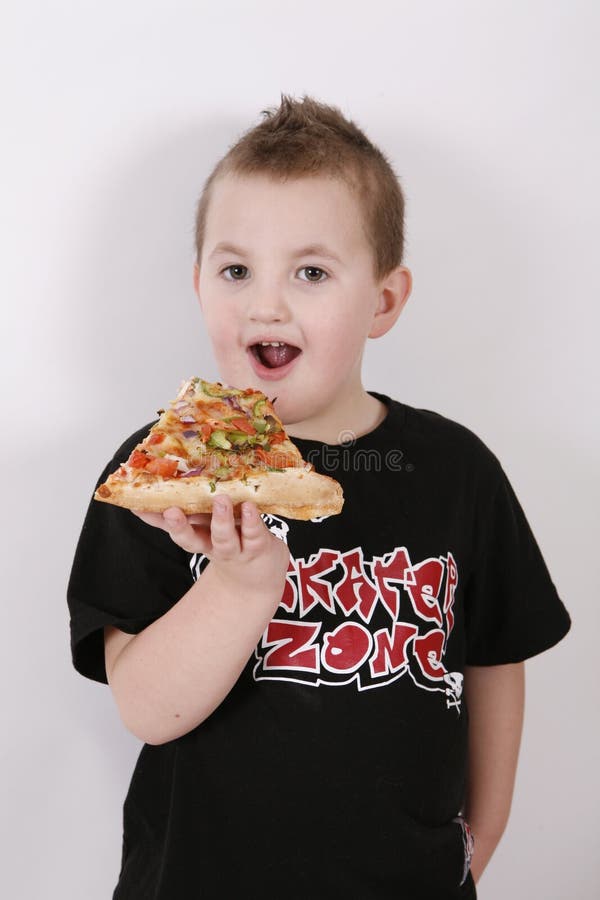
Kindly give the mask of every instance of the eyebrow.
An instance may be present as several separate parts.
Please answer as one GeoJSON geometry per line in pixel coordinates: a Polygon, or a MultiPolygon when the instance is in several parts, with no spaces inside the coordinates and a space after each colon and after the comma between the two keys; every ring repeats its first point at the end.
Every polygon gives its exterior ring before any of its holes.
{"type": "MultiPolygon", "coordinates": [[[[294,258],[298,258],[313,255],[332,260],[337,262],[341,262],[338,256],[332,253],[325,245],[319,244],[311,244],[299,249],[292,254],[294,258]]],[[[232,254],[238,256],[246,256],[249,254],[241,248],[227,242],[219,242],[208,257],[211,258],[223,254],[232,254]]]]}

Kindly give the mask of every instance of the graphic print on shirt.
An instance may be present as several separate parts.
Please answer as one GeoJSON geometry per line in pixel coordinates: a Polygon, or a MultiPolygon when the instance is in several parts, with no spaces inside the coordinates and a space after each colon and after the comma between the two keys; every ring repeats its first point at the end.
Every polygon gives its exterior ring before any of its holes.
{"type": "MultiPolygon", "coordinates": [[[[291,556],[283,594],[276,614],[267,627],[256,649],[255,680],[275,679],[314,686],[355,684],[359,691],[373,689],[408,676],[418,688],[441,693],[447,708],[460,713],[463,679],[461,672],[449,672],[444,664],[446,646],[454,625],[455,592],[458,582],[458,568],[452,553],[417,561],[411,560],[408,548],[401,546],[367,560],[360,546],[344,552],[323,547],[307,559],[291,556]]],[[[274,516],[262,515],[267,527],[287,544],[289,524],[274,516]]],[[[203,555],[194,555],[189,565],[197,579],[208,561],[203,555]]]]}

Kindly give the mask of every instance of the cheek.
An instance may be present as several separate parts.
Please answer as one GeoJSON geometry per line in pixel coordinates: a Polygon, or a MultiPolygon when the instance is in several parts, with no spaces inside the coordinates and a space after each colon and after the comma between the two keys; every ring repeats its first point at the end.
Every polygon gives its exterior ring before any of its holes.
{"type": "Polygon", "coordinates": [[[215,348],[223,348],[230,346],[235,337],[236,332],[235,325],[231,318],[222,307],[219,311],[213,307],[203,309],[203,317],[206,330],[215,348]]]}
{"type": "Polygon", "coordinates": [[[372,322],[359,311],[355,310],[342,318],[323,318],[319,321],[318,326],[313,335],[315,344],[329,353],[331,358],[340,359],[353,358],[360,354],[364,345],[372,322]]]}
{"type": "Polygon", "coordinates": [[[223,353],[230,349],[231,349],[231,339],[230,334],[226,329],[216,328],[211,331],[211,341],[214,347],[217,352],[223,353]]]}

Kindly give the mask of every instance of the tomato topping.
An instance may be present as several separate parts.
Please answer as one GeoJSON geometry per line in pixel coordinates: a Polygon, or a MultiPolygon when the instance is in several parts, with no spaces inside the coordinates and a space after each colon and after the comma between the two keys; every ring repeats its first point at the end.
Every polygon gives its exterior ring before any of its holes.
{"type": "Polygon", "coordinates": [[[173,477],[176,475],[178,468],[178,464],[176,460],[165,458],[153,458],[148,463],[145,470],[151,474],[156,474],[165,477],[173,477]]]}
{"type": "Polygon", "coordinates": [[[267,452],[260,448],[256,448],[256,456],[267,465],[276,468],[296,467],[296,459],[291,456],[291,455],[276,451],[271,452],[267,452]]]}
{"type": "Polygon", "coordinates": [[[219,419],[220,417],[230,415],[232,410],[231,406],[223,401],[215,400],[207,405],[201,401],[196,401],[196,405],[202,414],[204,416],[219,419]]]}
{"type": "Polygon", "coordinates": [[[242,418],[232,418],[230,424],[232,430],[237,430],[243,432],[247,434],[252,435],[256,434],[256,430],[254,426],[251,421],[244,417],[242,418]]]}
{"type": "Polygon", "coordinates": [[[165,438],[165,434],[161,432],[156,432],[149,437],[147,441],[147,445],[153,445],[161,443],[165,438]]]}
{"type": "Polygon", "coordinates": [[[201,424],[199,429],[201,437],[205,442],[209,439],[213,429],[212,429],[211,425],[207,423],[201,424]]]}
{"type": "Polygon", "coordinates": [[[273,445],[280,443],[286,440],[285,432],[281,431],[268,435],[269,443],[273,445]]]}
{"type": "Polygon", "coordinates": [[[143,469],[145,468],[148,461],[148,455],[138,450],[134,450],[131,454],[128,463],[131,467],[143,469]]]}

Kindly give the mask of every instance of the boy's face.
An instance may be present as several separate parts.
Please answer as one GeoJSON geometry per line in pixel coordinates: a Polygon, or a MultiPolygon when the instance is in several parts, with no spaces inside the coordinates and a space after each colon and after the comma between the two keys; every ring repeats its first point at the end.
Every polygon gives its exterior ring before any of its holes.
{"type": "Polygon", "coordinates": [[[280,182],[264,176],[227,175],[213,185],[200,264],[194,271],[194,282],[223,382],[242,388],[252,386],[277,399],[276,410],[285,423],[303,422],[316,417],[325,418],[342,402],[348,408],[362,391],[360,371],[364,345],[368,335],[379,336],[394,323],[376,325],[376,314],[387,300],[373,274],[373,256],[362,228],[362,215],[354,195],[343,182],[321,176],[280,182]],[[262,342],[284,342],[284,348],[263,347],[262,342]]]}

